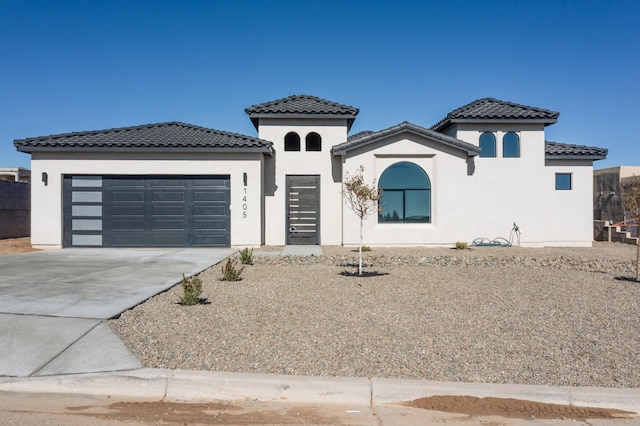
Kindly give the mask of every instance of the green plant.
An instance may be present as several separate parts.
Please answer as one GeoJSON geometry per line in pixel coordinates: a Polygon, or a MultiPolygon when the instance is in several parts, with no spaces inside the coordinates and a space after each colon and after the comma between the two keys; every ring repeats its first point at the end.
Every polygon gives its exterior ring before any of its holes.
{"type": "Polygon", "coordinates": [[[242,267],[236,270],[236,266],[238,262],[229,257],[226,263],[222,268],[222,276],[223,274],[222,281],[239,281],[241,274],[245,267],[242,267]]]}
{"type": "Polygon", "coordinates": [[[200,303],[200,296],[202,292],[202,280],[198,277],[194,277],[186,278],[183,273],[183,277],[181,285],[183,290],[183,293],[180,302],[183,305],[195,305],[200,303]]]}
{"type": "Polygon", "coordinates": [[[242,265],[253,265],[253,260],[252,256],[253,252],[253,248],[249,249],[245,247],[244,249],[239,251],[242,265]]]}
{"type": "Polygon", "coordinates": [[[372,250],[371,247],[367,246],[362,246],[362,251],[365,252],[370,252],[372,250]]]}
{"type": "Polygon", "coordinates": [[[464,250],[468,249],[468,243],[459,241],[455,243],[455,248],[458,250],[464,250]]]}

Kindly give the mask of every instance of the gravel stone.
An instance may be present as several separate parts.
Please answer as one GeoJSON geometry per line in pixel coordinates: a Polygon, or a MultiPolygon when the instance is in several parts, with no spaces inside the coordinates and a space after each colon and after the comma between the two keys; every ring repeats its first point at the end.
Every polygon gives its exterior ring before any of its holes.
{"type": "Polygon", "coordinates": [[[462,251],[445,248],[377,248],[364,253],[365,277],[354,276],[358,261],[356,250],[346,247],[323,247],[323,256],[273,256],[273,247],[254,250],[254,264],[246,267],[239,282],[221,282],[220,264],[201,273],[205,303],[194,306],[178,305],[182,289],[179,285],[125,312],[108,324],[146,367],[157,368],[329,376],[348,376],[570,386],[640,387],[640,284],[634,281],[636,246],[613,243],[595,243],[593,248],[512,248],[482,247],[462,251]]]}

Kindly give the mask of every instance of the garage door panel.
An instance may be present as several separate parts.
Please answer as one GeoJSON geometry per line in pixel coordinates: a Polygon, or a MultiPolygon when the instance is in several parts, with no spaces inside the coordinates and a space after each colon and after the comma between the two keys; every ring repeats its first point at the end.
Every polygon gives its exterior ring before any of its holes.
{"type": "Polygon", "coordinates": [[[221,231],[215,232],[204,234],[195,234],[191,236],[190,241],[190,246],[200,246],[205,247],[216,246],[217,242],[225,238],[225,234],[221,231]]]}
{"type": "Polygon", "coordinates": [[[185,227],[185,220],[181,218],[169,219],[171,218],[153,218],[151,221],[152,230],[161,230],[165,229],[178,230],[183,230],[185,227]]]}
{"type": "Polygon", "coordinates": [[[111,230],[144,230],[144,218],[140,217],[141,216],[129,217],[124,216],[122,217],[115,218],[110,222],[111,226],[111,230]]]}
{"type": "Polygon", "coordinates": [[[108,240],[108,245],[111,247],[145,247],[145,236],[143,232],[129,232],[125,233],[110,233],[108,240]]]}
{"type": "Polygon", "coordinates": [[[136,215],[143,216],[145,213],[144,205],[140,203],[136,204],[126,204],[118,203],[110,206],[108,216],[114,217],[121,216],[129,216],[136,215]]]}
{"type": "Polygon", "coordinates": [[[184,204],[174,205],[168,205],[162,204],[164,205],[152,205],[152,213],[155,217],[155,215],[185,215],[185,208],[184,204]]]}
{"type": "Polygon", "coordinates": [[[145,197],[145,192],[142,190],[137,191],[125,190],[119,190],[116,192],[113,187],[112,190],[110,200],[114,202],[143,202],[145,197]]]}
{"type": "Polygon", "coordinates": [[[87,217],[102,217],[102,206],[96,205],[73,205],[72,208],[72,213],[74,217],[86,216],[87,217]]]}
{"type": "Polygon", "coordinates": [[[147,180],[152,187],[173,187],[184,188],[188,179],[168,177],[162,178],[152,178],[147,180]]]}
{"type": "Polygon", "coordinates": [[[193,200],[197,202],[201,201],[204,202],[218,202],[222,204],[226,204],[227,199],[226,198],[228,191],[216,189],[212,188],[212,189],[208,191],[204,191],[199,189],[193,192],[193,200]]]}
{"type": "Polygon", "coordinates": [[[193,230],[209,230],[224,229],[226,222],[224,218],[220,219],[212,219],[206,220],[198,219],[194,219],[193,224],[193,230]]]}
{"type": "Polygon", "coordinates": [[[168,234],[156,233],[151,236],[152,240],[150,245],[157,246],[186,246],[187,242],[184,234],[168,234]]]}
{"type": "Polygon", "coordinates": [[[201,215],[204,216],[212,215],[219,216],[226,216],[228,209],[226,205],[222,204],[199,204],[193,206],[193,213],[196,217],[201,215]]]}
{"type": "Polygon", "coordinates": [[[178,201],[185,202],[185,191],[165,190],[167,191],[159,190],[154,190],[152,193],[152,201],[156,201],[160,202],[165,201],[178,201]]]}
{"type": "Polygon", "coordinates": [[[144,176],[65,176],[65,246],[143,247],[152,246],[213,246],[228,247],[230,243],[230,182],[228,176],[182,176],[178,177],[144,176]],[[80,222],[80,220],[102,220],[102,226],[99,230],[96,222],[80,222]],[[76,224],[73,230],[72,221],[76,224]]]}

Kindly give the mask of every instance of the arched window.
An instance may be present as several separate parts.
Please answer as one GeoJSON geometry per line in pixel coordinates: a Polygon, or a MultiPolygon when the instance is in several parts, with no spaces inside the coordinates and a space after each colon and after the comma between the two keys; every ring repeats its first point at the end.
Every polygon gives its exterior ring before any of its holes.
{"type": "Polygon", "coordinates": [[[305,141],[306,147],[306,151],[321,151],[321,138],[319,134],[314,132],[311,132],[306,136],[305,141]]]}
{"type": "Polygon", "coordinates": [[[285,151],[300,151],[300,137],[297,133],[293,132],[288,132],[290,133],[287,133],[284,139],[285,145],[285,151]]]}
{"type": "Polygon", "coordinates": [[[422,223],[431,223],[431,186],[429,177],[422,168],[410,162],[398,162],[388,167],[381,175],[378,186],[382,189],[382,195],[379,201],[379,222],[422,223]]]}
{"type": "Polygon", "coordinates": [[[503,157],[520,157],[520,149],[519,138],[517,134],[513,132],[507,132],[503,137],[503,157]]]}
{"type": "Polygon", "coordinates": [[[480,137],[480,141],[479,145],[481,149],[480,157],[496,157],[496,139],[494,134],[490,132],[484,132],[480,137]]]}

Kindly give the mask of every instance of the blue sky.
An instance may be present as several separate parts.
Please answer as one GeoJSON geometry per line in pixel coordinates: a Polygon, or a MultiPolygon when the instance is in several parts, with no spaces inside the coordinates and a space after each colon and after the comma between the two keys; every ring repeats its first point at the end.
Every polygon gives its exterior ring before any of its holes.
{"type": "Polygon", "coordinates": [[[609,148],[608,160],[595,162],[596,168],[640,164],[640,1],[240,1],[52,1],[0,0],[0,167],[29,167],[30,155],[16,152],[12,140],[28,137],[169,121],[177,121],[255,136],[256,132],[243,110],[248,106],[296,94],[309,94],[357,107],[361,110],[351,131],[378,130],[406,121],[428,127],[456,108],[484,96],[560,111],[559,122],[547,128],[547,140],[609,148]]]}

